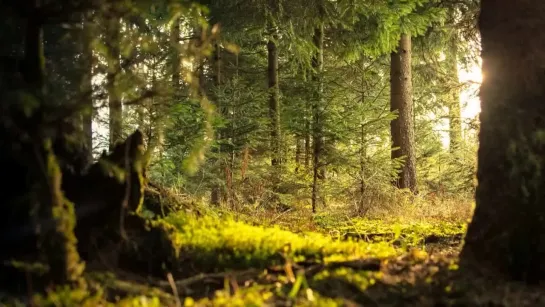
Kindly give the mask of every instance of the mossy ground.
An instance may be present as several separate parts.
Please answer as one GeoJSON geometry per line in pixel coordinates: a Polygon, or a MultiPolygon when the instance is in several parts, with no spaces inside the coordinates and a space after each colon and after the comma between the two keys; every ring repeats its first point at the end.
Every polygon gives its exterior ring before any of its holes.
{"type": "Polygon", "coordinates": [[[156,227],[165,227],[178,253],[178,269],[162,278],[144,276],[111,267],[90,266],[86,275],[89,285],[87,293],[60,288],[43,296],[33,295],[34,306],[452,306],[545,306],[545,297],[539,289],[482,279],[458,269],[457,256],[465,229],[465,220],[410,220],[397,218],[385,219],[350,217],[330,211],[313,216],[304,207],[284,213],[271,212],[260,223],[255,215],[227,212],[195,216],[187,213],[176,213],[154,222],[156,227]],[[289,225],[286,221],[299,221],[289,225]]]}

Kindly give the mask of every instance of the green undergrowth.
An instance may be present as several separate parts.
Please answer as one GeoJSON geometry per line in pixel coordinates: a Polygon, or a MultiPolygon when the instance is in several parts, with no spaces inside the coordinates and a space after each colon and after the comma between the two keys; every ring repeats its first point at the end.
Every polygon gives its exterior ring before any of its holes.
{"type": "MultiPolygon", "coordinates": [[[[100,285],[94,293],[59,289],[44,296],[36,296],[33,301],[41,306],[175,306],[177,299],[182,306],[270,306],[275,305],[308,306],[349,306],[353,302],[372,305],[365,293],[385,282],[383,269],[365,269],[349,264],[332,267],[328,265],[378,258],[387,263],[405,255],[409,247],[421,247],[427,237],[448,238],[464,235],[465,224],[450,222],[425,222],[387,221],[356,218],[339,218],[324,214],[314,216],[311,221],[318,231],[303,231],[296,233],[280,226],[266,226],[239,220],[228,214],[216,214],[198,215],[182,211],[152,222],[155,226],[164,229],[175,250],[179,281],[208,273],[216,277],[202,278],[188,286],[192,292],[183,293],[186,288],[180,288],[178,296],[174,295],[169,284],[164,281],[146,285],[145,279],[131,283],[112,277],[108,281],[91,278],[100,285]],[[234,285],[227,281],[222,286],[223,272],[235,279],[234,285]],[[243,272],[251,277],[233,277],[243,272]],[[313,267],[320,267],[315,272],[313,267]]],[[[417,254],[424,260],[428,253],[417,254]]],[[[413,266],[411,259],[408,266],[413,266]]]]}
{"type": "Polygon", "coordinates": [[[214,297],[197,300],[190,298],[184,300],[184,307],[232,306],[249,306],[253,307],[264,306],[297,306],[304,307],[308,306],[327,307],[344,306],[346,301],[342,299],[335,299],[323,296],[309,288],[302,289],[293,284],[286,287],[279,285],[272,285],[262,286],[260,285],[239,290],[234,293],[228,290],[221,290],[216,292],[214,297]]]}
{"type": "Polygon", "coordinates": [[[88,289],[71,288],[66,286],[53,289],[44,294],[35,294],[27,301],[17,299],[13,299],[2,301],[0,299],[0,306],[20,307],[29,306],[49,306],[53,307],[62,306],[70,306],[93,307],[99,306],[106,307],[156,307],[165,306],[164,301],[158,296],[151,293],[144,293],[137,295],[132,295],[110,299],[106,296],[101,286],[95,287],[92,292],[88,289]]]}
{"type": "Polygon", "coordinates": [[[383,258],[397,255],[398,251],[392,246],[386,242],[359,242],[334,240],[326,235],[311,232],[296,234],[287,230],[283,230],[276,226],[271,227],[255,226],[229,218],[219,218],[208,216],[197,218],[184,214],[173,214],[164,219],[164,223],[174,226],[176,231],[172,233],[172,239],[176,247],[180,250],[179,254],[186,261],[191,262],[192,266],[207,271],[214,269],[264,268],[273,265],[283,264],[288,259],[295,262],[306,261],[324,262],[346,260],[372,257],[383,258]]]}
{"type": "Polygon", "coordinates": [[[363,241],[396,243],[396,246],[411,247],[421,247],[428,242],[435,243],[442,240],[460,240],[466,232],[467,223],[458,222],[438,221],[405,221],[369,219],[359,218],[347,219],[340,219],[332,217],[328,215],[319,215],[314,218],[315,223],[323,232],[327,233],[333,238],[339,240],[350,238],[363,241]]]}

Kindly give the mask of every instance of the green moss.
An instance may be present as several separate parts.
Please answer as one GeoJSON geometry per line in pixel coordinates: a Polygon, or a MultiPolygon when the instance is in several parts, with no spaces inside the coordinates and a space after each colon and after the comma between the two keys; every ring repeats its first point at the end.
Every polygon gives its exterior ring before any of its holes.
{"type": "MultiPolygon", "coordinates": [[[[148,295],[144,295],[145,291],[138,289],[143,293],[140,295],[130,295],[122,298],[118,298],[115,302],[107,301],[105,293],[102,288],[98,288],[92,293],[80,288],[75,289],[67,286],[63,286],[55,289],[44,294],[37,294],[32,297],[32,302],[34,306],[72,306],[93,307],[97,306],[112,307],[156,307],[165,306],[165,301],[161,301],[160,296],[148,295]]],[[[13,302],[9,305],[18,306],[24,306],[24,304],[20,302],[13,302]]],[[[172,299],[168,302],[172,304],[172,299]]]]}
{"type": "Polygon", "coordinates": [[[47,245],[48,249],[47,254],[48,260],[50,267],[53,280],[61,284],[66,282],[83,286],[84,284],[81,276],[85,267],[79,256],[77,249],[77,240],[74,234],[76,222],[76,216],[73,204],[65,198],[61,188],[62,174],[56,158],[51,149],[51,143],[46,141],[45,148],[47,155],[47,167],[49,195],[51,201],[50,208],[44,208],[45,211],[50,210],[44,214],[55,221],[55,229],[46,234],[47,245]]]}
{"type": "Polygon", "coordinates": [[[313,259],[319,261],[347,260],[365,257],[387,257],[396,255],[397,251],[391,246],[384,242],[375,243],[347,242],[336,241],[327,236],[316,233],[297,234],[283,230],[278,227],[265,227],[253,226],[230,219],[221,220],[213,217],[193,218],[184,214],[179,214],[166,217],[165,222],[175,226],[177,231],[172,234],[173,241],[180,250],[181,257],[204,269],[236,268],[257,267],[262,268],[277,264],[285,263],[285,257],[297,261],[313,259]]]}
{"type": "Polygon", "coordinates": [[[324,297],[308,288],[307,291],[301,291],[302,294],[292,299],[286,297],[286,293],[283,292],[283,288],[273,285],[258,285],[241,289],[232,294],[227,290],[216,291],[212,298],[206,298],[199,300],[195,300],[190,297],[185,298],[183,305],[187,307],[222,306],[271,306],[275,305],[300,306],[311,306],[330,307],[341,306],[345,303],[343,299],[335,299],[324,297]]]}
{"type": "Polygon", "coordinates": [[[196,301],[189,297],[184,300],[183,305],[187,307],[220,306],[249,306],[247,307],[256,306],[254,307],[269,305],[274,298],[274,294],[271,290],[271,287],[263,286],[256,286],[254,287],[246,288],[236,292],[235,294],[230,294],[229,291],[222,290],[216,292],[213,298],[207,298],[196,301]]]}
{"type": "Polygon", "coordinates": [[[365,271],[357,271],[350,268],[340,268],[330,271],[325,270],[316,275],[312,280],[311,284],[323,283],[327,283],[336,280],[340,280],[347,283],[354,285],[357,289],[361,291],[365,291],[368,287],[373,286],[380,277],[381,273],[365,271]]]}
{"type": "Polygon", "coordinates": [[[459,237],[465,234],[467,227],[465,223],[442,222],[399,222],[380,220],[373,220],[361,218],[342,220],[335,220],[328,217],[317,217],[316,222],[321,228],[330,233],[333,237],[342,238],[348,234],[352,237],[356,237],[377,242],[382,241],[391,243],[395,241],[405,247],[412,247],[422,245],[426,238],[433,236],[440,238],[446,238],[459,237]]]}
{"type": "Polygon", "coordinates": [[[69,286],[63,286],[57,288],[42,295],[38,294],[32,297],[32,302],[34,306],[78,306],[87,307],[104,305],[105,301],[103,298],[103,294],[100,290],[91,295],[87,290],[80,288],[73,288],[69,286]]]}

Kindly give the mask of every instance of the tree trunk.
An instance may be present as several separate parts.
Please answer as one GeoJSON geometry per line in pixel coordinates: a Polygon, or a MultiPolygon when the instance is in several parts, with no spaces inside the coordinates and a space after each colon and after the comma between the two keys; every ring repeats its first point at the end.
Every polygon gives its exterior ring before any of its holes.
{"type": "MultiPolygon", "coordinates": [[[[365,127],[363,123],[363,117],[362,119],[362,123],[360,126],[360,148],[359,152],[360,172],[360,190],[359,209],[360,213],[364,213],[364,208],[365,202],[364,197],[367,185],[365,179],[365,167],[367,157],[365,133],[365,127]]],[[[362,98],[362,103],[364,102],[364,98],[362,98]]]]}
{"type": "MultiPolygon", "coordinates": [[[[52,282],[59,284],[78,284],[83,285],[82,277],[84,266],[81,261],[77,249],[77,241],[74,235],[75,219],[73,203],[68,202],[61,189],[62,175],[52,147],[51,139],[46,137],[40,145],[36,145],[37,152],[41,152],[43,156],[39,159],[46,162],[46,177],[37,194],[37,205],[38,221],[36,227],[42,243],[41,247],[45,253],[49,269],[48,275],[52,282]],[[49,227],[45,221],[54,221],[54,227],[49,227]]],[[[34,81],[32,85],[39,89],[35,94],[39,101],[44,98],[44,80],[45,70],[43,62],[44,57],[43,38],[43,31],[39,22],[33,18],[28,18],[25,48],[25,62],[29,71],[32,75],[30,79],[34,81]]]]}
{"type": "MultiPolygon", "coordinates": [[[[164,134],[163,117],[164,111],[160,103],[156,103],[156,98],[152,96],[149,100],[149,105],[148,109],[149,115],[149,132],[148,141],[151,146],[159,159],[161,159],[163,150],[164,140],[164,134]]],[[[153,89],[158,85],[157,78],[157,70],[158,62],[154,60],[150,70],[151,72],[151,85],[153,89]]]]}
{"type": "MultiPolygon", "coordinates": [[[[366,190],[365,171],[366,157],[367,159],[365,124],[365,116],[364,112],[361,112],[361,122],[359,126],[360,132],[360,147],[359,151],[360,173],[360,186],[359,197],[360,195],[358,210],[360,213],[364,213],[364,207],[365,203],[364,196],[366,190]]],[[[367,79],[364,73],[361,76],[361,91],[362,91],[360,104],[361,103],[361,108],[365,108],[366,98],[366,93],[367,85],[366,83],[367,79]]],[[[365,61],[362,61],[362,72],[365,72],[366,68],[365,61]]]]}
{"type": "MultiPolygon", "coordinates": [[[[19,286],[17,278],[21,272],[10,266],[11,260],[26,260],[47,265],[49,269],[44,276],[34,279],[38,291],[45,290],[45,284],[86,286],[82,278],[84,265],[81,261],[76,246],[74,231],[76,217],[73,204],[66,199],[61,187],[62,177],[58,156],[62,156],[66,163],[72,158],[68,146],[63,147],[66,151],[59,150],[58,142],[65,144],[71,129],[60,130],[48,121],[52,112],[46,101],[44,49],[42,24],[37,16],[26,16],[26,29],[24,35],[24,54],[21,70],[25,83],[18,83],[16,90],[25,93],[39,103],[30,114],[26,114],[19,106],[28,102],[28,98],[18,101],[17,97],[10,97],[11,101],[0,106],[0,113],[3,121],[8,120],[14,124],[0,126],[0,162],[4,167],[4,172],[10,175],[10,179],[4,184],[2,189],[4,218],[0,224],[2,228],[0,264],[2,271],[0,278],[3,288],[15,288],[19,286]],[[55,156],[54,149],[60,154],[55,156]],[[20,138],[24,134],[28,138],[20,138]]],[[[67,119],[62,119],[67,127],[77,121],[67,119]]]]}
{"type": "Polygon", "coordinates": [[[175,96],[177,95],[180,89],[181,73],[181,64],[180,49],[179,51],[180,45],[180,19],[177,19],[173,24],[170,34],[170,38],[172,51],[171,57],[172,55],[171,62],[172,75],[171,77],[175,96]]]}
{"type": "Polygon", "coordinates": [[[268,57],[268,77],[269,99],[270,134],[271,150],[272,154],[271,161],[271,165],[275,167],[280,165],[280,137],[281,139],[280,130],[280,112],[279,91],[278,60],[278,56],[276,42],[278,36],[274,33],[273,36],[267,43],[268,57]]]}
{"type": "Polygon", "coordinates": [[[306,171],[310,169],[312,153],[311,152],[311,133],[312,135],[311,128],[311,119],[312,115],[310,115],[312,111],[311,110],[311,106],[310,108],[307,104],[305,107],[305,121],[304,126],[305,124],[304,145],[304,163],[306,171]]]}
{"type": "Polygon", "coordinates": [[[323,24],[316,28],[315,30],[313,39],[317,52],[312,60],[312,65],[314,70],[313,79],[316,89],[312,108],[313,116],[312,131],[313,153],[313,173],[312,198],[312,211],[316,213],[316,209],[320,195],[321,182],[324,176],[322,157],[323,151],[323,84],[323,79],[322,75],[323,69],[323,53],[324,31],[323,24]]]}
{"type": "MultiPolygon", "coordinates": [[[[215,67],[214,72],[215,73],[214,80],[215,86],[218,87],[221,85],[221,53],[220,48],[218,43],[215,47],[214,58],[214,63],[215,67]]],[[[211,203],[217,206],[220,204],[221,196],[221,190],[219,185],[213,184],[211,192],[211,203]]],[[[219,144],[218,144],[216,152],[219,157],[222,151],[221,140],[222,142],[222,131],[216,131],[216,138],[219,144]]],[[[219,99],[220,98],[216,97],[216,106],[218,111],[223,114],[222,106],[220,104],[219,99]]],[[[221,174],[221,164],[217,162],[219,170],[217,174],[221,174]]]]}
{"type": "Polygon", "coordinates": [[[466,266],[477,265],[479,269],[511,279],[533,282],[545,280],[545,191],[545,87],[545,69],[545,37],[541,32],[545,25],[545,2],[538,0],[517,1],[501,0],[482,0],[479,22],[482,46],[482,66],[484,78],[480,92],[482,110],[480,114],[481,128],[479,136],[478,167],[478,185],[476,193],[476,207],[473,219],[469,226],[461,256],[462,264],[466,266]]]}
{"type": "Polygon", "coordinates": [[[304,140],[302,139],[297,135],[295,137],[296,148],[295,151],[295,162],[296,166],[295,173],[298,173],[302,163],[302,156],[304,144],[304,140]]]}
{"type": "Polygon", "coordinates": [[[106,45],[108,46],[109,54],[107,61],[108,61],[108,71],[106,76],[109,108],[109,137],[110,150],[113,150],[114,146],[122,138],[122,105],[121,98],[116,87],[116,82],[117,76],[121,73],[120,64],[120,19],[114,16],[107,19],[106,40],[106,45]]]}
{"type": "Polygon", "coordinates": [[[404,162],[395,185],[400,188],[409,188],[413,193],[417,193],[416,178],[415,143],[414,138],[413,108],[412,91],[411,60],[411,38],[409,34],[402,34],[399,43],[397,50],[391,54],[391,70],[390,74],[391,82],[391,112],[398,111],[398,117],[391,121],[392,153],[390,158],[395,159],[403,158],[404,162]]]}
{"type": "Polygon", "coordinates": [[[449,139],[450,144],[449,148],[451,152],[454,152],[460,145],[462,141],[462,128],[461,117],[460,94],[460,86],[458,74],[458,62],[457,41],[458,37],[454,36],[449,44],[448,50],[446,52],[446,59],[448,67],[449,79],[449,92],[447,98],[447,104],[449,112],[449,139]]]}
{"type": "Polygon", "coordinates": [[[89,23],[90,22],[84,21],[83,25],[82,46],[82,59],[84,71],[81,82],[81,91],[83,95],[83,103],[85,107],[82,113],[82,129],[84,138],[84,142],[87,153],[88,166],[93,160],[93,149],[92,126],[94,112],[92,83],[93,69],[92,35],[89,23]]]}

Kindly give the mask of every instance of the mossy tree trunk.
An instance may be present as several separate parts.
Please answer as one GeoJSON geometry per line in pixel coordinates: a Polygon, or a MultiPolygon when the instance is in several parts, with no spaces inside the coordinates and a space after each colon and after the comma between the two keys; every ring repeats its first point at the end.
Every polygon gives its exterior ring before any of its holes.
{"type": "MultiPolygon", "coordinates": [[[[45,62],[43,42],[43,31],[40,19],[35,16],[28,16],[26,24],[24,61],[24,70],[23,75],[26,80],[26,86],[21,89],[34,97],[40,104],[35,112],[36,117],[32,126],[25,126],[30,131],[25,131],[32,139],[28,141],[19,141],[19,146],[33,151],[34,155],[28,156],[27,167],[42,166],[39,170],[29,172],[26,183],[28,188],[24,193],[31,193],[29,219],[23,222],[29,223],[35,229],[40,250],[49,269],[46,278],[49,282],[57,285],[62,284],[68,284],[84,286],[82,276],[84,265],[79,256],[76,245],[77,241],[74,232],[76,217],[74,205],[65,198],[61,185],[62,181],[62,174],[58,160],[53,149],[53,138],[58,142],[66,143],[68,131],[57,130],[51,135],[43,132],[47,128],[47,122],[40,121],[40,113],[46,113],[48,109],[45,92],[45,62]]],[[[14,148],[1,148],[1,150],[15,154],[14,148]]],[[[20,119],[14,112],[11,119],[16,120],[20,119]]],[[[9,157],[9,153],[3,153],[3,157],[9,157]]],[[[8,198],[5,205],[11,205],[8,198]]],[[[69,153],[60,151],[61,155],[69,153]]],[[[24,121],[17,123],[25,125],[24,121]]],[[[20,194],[18,198],[26,196],[20,194]]]]}
{"type": "Polygon", "coordinates": [[[397,187],[410,189],[414,194],[417,190],[416,179],[415,144],[414,137],[413,109],[412,86],[411,49],[411,35],[402,33],[397,50],[391,54],[391,69],[390,73],[391,91],[391,112],[397,111],[398,117],[391,121],[392,152],[391,155],[392,160],[402,158],[404,162],[399,174],[398,178],[394,183],[397,187]]]}
{"type": "Polygon", "coordinates": [[[545,280],[545,86],[545,35],[541,32],[545,27],[545,2],[540,0],[511,1],[507,0],[482,0],[479,21],[482,46],[482,67],[484,78],[480,92],[482,110],[480,114],[481,128],[479,138],[480,144],[478,154],[478,185],[476,193],[476,207],[473,219],[469,226],[461,257],[462,264],[470,268],[475,263],[479,270],[513,279],[535,282],[545,280]]]}

